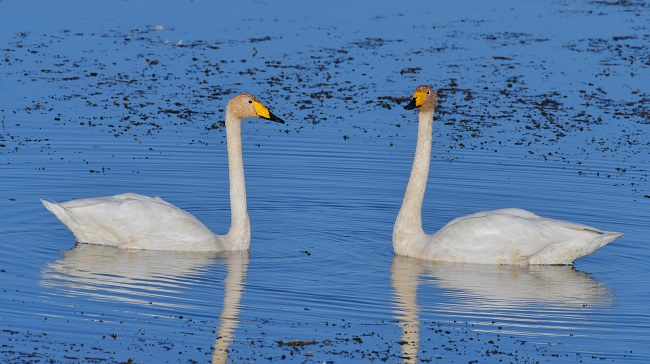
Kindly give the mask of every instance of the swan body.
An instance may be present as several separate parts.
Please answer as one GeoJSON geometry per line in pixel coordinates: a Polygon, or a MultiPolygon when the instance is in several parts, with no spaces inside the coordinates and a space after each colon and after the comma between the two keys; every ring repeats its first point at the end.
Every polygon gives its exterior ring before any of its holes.
{"type": "Polygon", "coordinates": [[[73,200],[62,203],[41,200],[44,206],[71,230],[78,242],[114,246],[126,249],[170,250],[179,251],[228,251],[249,249],[251,236],[250,222],[247,210],[244,171],[241,143],[241,118],[259,117],[277,122],[284,123],[281,119],[274,115],[258,100],[252,95],[245,93],[234,97],[228,102],[226,113],[226,132],[230,185],[231,225],[229,232],[225,235],[218,235],[212,232],[194,216],[157,197],[150,197],[129,193],[112,196],[73,200]]]}
{"type": "Polygon", "coordinates": [[[430,260],[454,262],[491,264],[572,264],[574,260],[593,252],[622,235],[617,232],[607,232],[588,226],[560,220],[544,218],[525,210],[513,208],[481,212],[454,219],[433,235],[428,235],[423,231],[421,212],[429,172],[432,141],[432,128],[434,111],[437,101],[437,94],[428,86],[418,86],[411,101],[404,109],[410,110],[417,108],[419,122],[416,149],[412,170],[403,201],[394,226],[393,235],[393,245],[395,254],[430,260]]]}

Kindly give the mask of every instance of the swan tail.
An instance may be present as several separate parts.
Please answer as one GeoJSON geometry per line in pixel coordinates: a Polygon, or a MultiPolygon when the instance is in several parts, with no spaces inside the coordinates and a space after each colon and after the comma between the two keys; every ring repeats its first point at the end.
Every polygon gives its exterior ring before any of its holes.
{"type": "Polygon", "coordinates": [[[565,265],[572,265],[575,260],[590,254],[623,235],[622,233],[614,232],[592,231],[593,233],[598,234],[589,239],[585,239],[559,243],[548,246],[528,259],[530,264],[565,265]]]}
{"type": "Polygon", "coordinates": [[[56,202],[43,200],[41,199],[41,203],[54,215],[70,230],[74,232],[76,226],[80,224],[80,219],[72,212],[56,202]]]}

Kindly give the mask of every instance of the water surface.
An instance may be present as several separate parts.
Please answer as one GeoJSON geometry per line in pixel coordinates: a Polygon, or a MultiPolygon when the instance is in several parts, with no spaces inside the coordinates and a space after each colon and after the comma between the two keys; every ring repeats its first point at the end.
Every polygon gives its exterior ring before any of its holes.
{"type": "Polygon", "coordinates": [[[196,2],[75,3],[29,6],[14,0],[0,2],[1,69],[0,208],[1,356],[6,362],[250,362],[254,361],[329,362],[557,362],[647,362],[650,358],[647,270],[648,178],[648,71],[649,13],[646,3],[573,1],[413,3],[322,3],[252,2],[227,5],[196,2]],[[426,231],[433,232],[454,217],[483,210],[517,206],[544,215],[622,232],[626,235],[570,267],[521,267],[444,264],[393,256],[391,241],[392,226],[408,179],[416,134],[416,115],[401,108],[417,84],[430,84],[439,91],[431,169],[423,216],[426,231]],[[72,234],[39,203],[40,198],[64,200],[129,192],[156,195],[194,214],[216,233],[225,233],[230,222],[223,116],[227,99],[243,90],[256,94],[286,125],[256,120],[244,121],[244,155],[253,239],[249,254],[211,254],[124,251],[75,243],[72,234]]]}

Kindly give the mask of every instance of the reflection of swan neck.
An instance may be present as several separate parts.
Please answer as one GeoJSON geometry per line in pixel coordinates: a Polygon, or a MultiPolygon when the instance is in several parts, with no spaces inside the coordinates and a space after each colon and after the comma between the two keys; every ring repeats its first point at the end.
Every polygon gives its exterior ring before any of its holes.
{"type": "Polygon", "coordinates": [[[419,282],[419,273],[422,268],[420,264],[407,257],[395,255],[391,269],[391,283],[393,287],[395,296],[395,314],[398,321],[398,325],[402,330],[402,335],[400,341],[403,363],[417,363],[418,359],[419,343],[420,339],[419,334],[419,308],[417,304],[417,290],[419,282]]]}
{"type": "Polygon", "coordinates": [[[432,134],[433,110],[421,112],[418,115],[419,121],[417,142],[413,164],[411,173],[404,197],[402,205],[397,217],[393,233],[393,242],[396,253],[402,255],[411,255],[405,250],[407,246],[423,240],[425,234],[422,228],[422,216],[421,212],[429,173],[431,152],[432,148],[432,134]]]}
{"type": "Polygon", "coordinates": [[[242,150],[241,125],[241,118],[234,116],[229,102],[226,113],[226,136],[228,159],[230,186],[231,226],[230,230],[225,237],[232,245],[230,250],[247,250],[250,244],[250,222],[247,210],[246,191],[242,150]]]}
{"type": "Polygon", "coordinates": [[[240,308],[240,304],[243,293],[243,287],[248,264],[248,252],[234,252],[229,254],[227,263],[228,269],[224,290],[224,296],[222,313],[219,317],[220,325],[218,330],[212,358],[212,363],[226,363],[228,358],[228,349],[234,338],[233,330],[236,330],[240,308]]]}

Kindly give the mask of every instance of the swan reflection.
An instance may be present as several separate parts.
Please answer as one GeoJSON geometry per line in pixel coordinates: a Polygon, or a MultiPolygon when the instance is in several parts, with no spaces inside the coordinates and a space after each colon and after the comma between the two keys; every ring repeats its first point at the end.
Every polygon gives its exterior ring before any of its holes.
{"type": "Polygon", "coordinates": [[[238,325],[238,320],[245,279],[249,261],[248,251],[235,251],[227,253],[228,257],[227,265],[228,271],[225,284],[225,288],[222,313],[219,317],[220,325],[218,330],[212,358],[212,363],[226,363],[228,358],[228,349],[234,338],[234,331],[238,325]]]}
{"type": "Polygon", "coordinates": [[[234,331],[237,327],[241,301],[249,260],[248,251],[221,252],[217,253],[133,250],[125,250],[107,246],[84,244],[77,244],[74,248],[64,253],[62,258],[44,267],[41,272],[40,285],[55,289],[54,294],[75,297],[81,296],[102,301],[116,301],[144,306],[150,309],[152,304],[159,308],[186,311],[202,304],[199,298],[192,297],[184,292],[191,286],[200,285],[210,285],[209,278],[204,275],[212,265],[222,263],[226,265],[227,273],[224,283],[224,295],[212,360],[213,363],[226,363],[228,358],[228,349],[234,338],[234,331]]]}
{"type": "MultiPolygon", "coordinates": [[[[500,320],[520,321],[525,320],[531,321],[521,325],[532,329],[539,328],[550,322],[556,323],[565,321],[567,312],[576,312],[596,306],[612,306],[613,295],[609,289],[586,273],[575,270],[572,266],[557,266],[543,265],[526,267],[477,264],[467,264],[436,262],[395,255],[391,268],[391,282],[394,293],[394,313],[402,332],[401,343],[403,363],[417,363],[420,335],[420,311],[435,310],[453,319],[460,317],[486,318],[498,313],[500,320]],[[440,303],[420,300],[427,307],[422,309],[418,306],[417,289],[421,283],[431,283],[438,287],[449,298],[440,303]],[[529,312],[529,317],[523,318],[525,312],[529,312]]],[[[557,328],[562,329],[561,324],[557,328]]]]}

